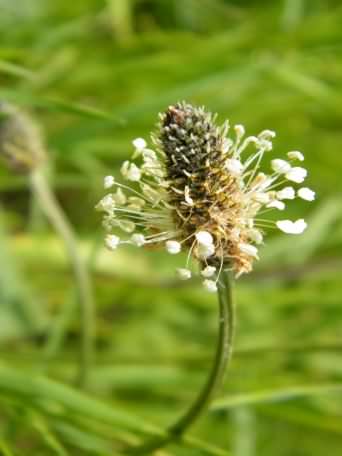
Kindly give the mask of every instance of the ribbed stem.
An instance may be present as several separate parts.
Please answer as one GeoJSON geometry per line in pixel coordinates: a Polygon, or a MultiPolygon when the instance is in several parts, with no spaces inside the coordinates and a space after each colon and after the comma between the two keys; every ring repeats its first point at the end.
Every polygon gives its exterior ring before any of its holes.
{"type": "Polygon", "coordinates": [[[126,450],[126,454],[144,454],[149,453],[162,447],[173,441],[178,440],[183,436],[195,421],[207,408],[212,398],[223,382],[225,372],[231,357],[233,344],[233,340],[235,321],[234,298],[233,293],[233,280],[229,272],[223,271],[220,278],[220,283],[218,287],[219,315],[219,332],[216,353],[213,365],[207,381],[197,397],[190,407],[178,420],[166,430],[165,436],[155,437],[150,439],[141,445],[126,450]]]}
{"type": "Polygon", "coordinates": [[[92,285],[86,265],[80,254],[78,249],[77,240],[72,227],[66,217],[59,204],[46,179],[42,169],[36,169],[30,174],[32,190],[36,195],[39,204],[52,225],[63,241],[71,263],[74,273],[77,287],[81,318],[81,340],[79,373],[78,384],[85,386],[93,359],[94,343],[94,314],[95,312],[92,285]]]}

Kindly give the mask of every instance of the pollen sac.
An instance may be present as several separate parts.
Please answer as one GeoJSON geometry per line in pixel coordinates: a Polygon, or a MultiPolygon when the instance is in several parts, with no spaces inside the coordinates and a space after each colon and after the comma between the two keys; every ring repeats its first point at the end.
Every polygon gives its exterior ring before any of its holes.
{"type": "Polygon", "coordinates": [[[40,132],[37,126],[30,117],[8,103],[2,102],[0,105],[0,156],[10,168],[19,173],[29,173],[43,162],[45,157],[44,149],[40,132]]]}

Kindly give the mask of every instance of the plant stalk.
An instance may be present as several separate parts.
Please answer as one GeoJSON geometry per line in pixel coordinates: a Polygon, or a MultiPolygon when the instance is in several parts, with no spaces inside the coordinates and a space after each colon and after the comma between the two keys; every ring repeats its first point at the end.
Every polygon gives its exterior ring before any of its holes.
{"type": "Polygon", "coordinates": [[[48,183],[42,168],[37,168],[30,173],[32,191],[36,194],[37,200],[46,216],[63,241],[70,260],[71,265],[74,272],[78,294],[78,298],[81,317],[81,334],[80,357],[79,370],[77,383],[84,387],[86,385],[94,354],[94,317],[95,311],[93,293],[91,281],[85,262],[81,256],[78,249],[77,240],[72,227],[66,217],[48,183]]]}
{"type": "Polygon", "coordinates": [[[233,287],[233,279],[229,271],[223,271],[218,286],[219,318],[219,329],[216,353],[210,374],[206,383],[188,410],[172,425],[167,429],[164,436],[159,436],[151,438],[139,446],[128,448],[125,454],[146,454],[161,448],[174,441],[179,441],[191,426],[201,415],[208,407],[213,397],[222,384],[224,379],[225,372],[231,358],[232,352],[235,321],[235,311],[233,287]]]}

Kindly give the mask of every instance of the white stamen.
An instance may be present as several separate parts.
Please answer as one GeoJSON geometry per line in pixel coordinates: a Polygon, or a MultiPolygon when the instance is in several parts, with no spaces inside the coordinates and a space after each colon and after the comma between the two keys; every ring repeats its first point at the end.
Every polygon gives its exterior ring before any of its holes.
{"type": "Polygon", "coordinates": [[[181,244],[177,241],[172,240],[168,240],[166,243],[166,250],[171,254],[178,254],[181,250],[181,244]]]}
{"type": "Polygon", "coordinates": [[[183,268],[177,268],[177,273],[178,277],[182,280],[187,280],[191,278],[191,271],[189,269],[183,268]]]}
{"type": "Polygon", "coordinates": [[[250,229],[249,229],[246,234],[251,241],[257,244],[261,244],[263,240],[263,237],[260,231],[254,228],[250,229]]]}
{"type": "Polygon", "coordinates": [[[297,192],[297,195],[302,199],[306,200],[307,201],[314,201],[315,199],[315,192],[310,189],[306,187],[302,187],[304,188],[300,188],[297,192]]]}
{"type": "Polygon", "coordinates": [[[185,186],[184,193],[184,197],[185,201],[189,206],[193,206],[194,202],[192,198],[190,196],[190,190],[188,186],[185,186]]]}
{"type": "Polygon", "coordinates": [[[199,243],[197,247],[197,254],[199,258],[204,260],[212,256],[215,252],[215,246],[212,244],[201,244],[199,243]]]}
{"type": "Polygon", "coordinates": [[[144,245],[146,241],[144,235],[139,233],[136,233],[132,235],[131,238],[132,243],[138,247],[140,247],[144,245]]]}
{"type": "Polygon", "coordinates": [[[270,201],[270,197],[267,193],[263,192],[255,192],[253,195],[253,199],[257,202],[261,203],[262,204],[266,204],[270,201]]]}
{"type": "Polygon", "coordinates": [[[224,153],[228,153],[228,152],[233,145],[234,144],[232,140],[229,138],[225,138],[223,142],[223,144],[222,149],[224,153]]]}
{"type": "Polygon", "coordinates": [[[277,200],[273,200],[265,207],[270,208],[275,208],[279,210],[284,210],[285,208],[285,203],[284,203],[281,201],[277,200]]]}
{"type": "Polygon", "coordinates": [[[272,139],[276,137],[276,132],[275,132],[272,130],[266,130],[268,129],[264,130],[257,136],[261,139],[267,139],[271,138],[272,139]]]}
{"type": "Polygon", "coordinates": [[[257,174],[257,175],[253,180],[250,186],[252,189],[260,191],[265,191],[272,183],[272,179],[264,173],[261,172],[257,174]]]}
{"type": "Polygon", "coordinates": [[[272,142],[268,140],[264,139],[260,138],[262,139],[259,139],[258,144],[259,149],[263,150],[267,152],[272,150],[273,146],[272,142]]]}
{"type": "Polygon", "coordinates": [[[238,246],[241,252],[246,254],[257,259],[258,259],[258,249],[254,246],[250,244],[244,243],[239,243],[238,246]]]}
{"type": "Polygon", "coordinates": [[[139,181],[141,177],[141,170],[133,163],[128,162],[130,161],[125,161],[122,166],[120,170],[123,177],[131,181],[139,181]]]}
{"type": "Polygon", "coordinates": [[[110,250],[115,250],[119,244],[120,242],[120,238],[117,236],[108,234],[105,238],[105,243],[106,247],[110,250]]]}
{"type": "Polygon", "coordinates": [[[216,270],[216,267],[212,266],[206,266],[206,268],[201,271],[201,275],[206,278],[210,278],[211,277],[215,274],[216,270]]]}
{"type": "Polygon", "coordinates": [[[207,279],[203,281],[203,285],[206,290],[211,293],[215,293],[217,290],[217,286],[216,282],[212,280],[207,280],[207,279]]]}
{"type": "Polygon", "coordinates": [[[119,188],[117,190],[113,196],[113,200],[116,204],[120,205],[124,205],[127,201],[127,197],[126,196],[122,190],[123,189],[119,188]]]}
{"type": "Polygon", "coordinates": [[[231,158],[226,160],[225,165],[226,169],[234,175],[237,176],[241,175],[242,172],[244,168],[240,160],[233,158],[231,158]]]}
{"type": "Polygon", "coordinates": [[[106,212],[112,214],[115,208],[115,202],[114,202],[112,194],[108,194],[100,200],[96,207],[97,210],[101,210],[106,212]]]}
{"type": "Polygon", "coordinates": [[[156,152],[150,149],[144,149],[143,151],[143,155],[144,161],[145,161],[150,164],[154,163],[152,164],[158,165],[157,161],[157,157],[156,152]]]}
{"type": "Polygon", "coordinates": [[[132,141],[132,143],[136,150],[141,151],[146,148],[147,145],[145,140],[142,138],[136,138],[136,139],[132,141]]]}
{"type": "Polygon", "coordinates": [[[152,188],[150,185],[143,183],[142,182],[141,187],[142,191],[145,196],[154,204],[158,204],[161,198],[161,193],[152,188]]]}
{"type": "Polygon", "coordinates": [[[235,125],[234,128],[236,135],[239,140],[243,137],[245,133],[245,129],[243,125],[239,124],[237,125],[235,125]]]}
{"type": "Polygon", "coordinates": [[[104,178],[104,188],[107,189],[111,188],[114,185],[115,181],[114,177],[110,175],[104,178]]]}
{"type": "Polygon", "coordinates": [[[124,231],[128,233],[132,233],[135,229],[136,227],[135,223],[129,220],[117,220],[116,224],[124,231]]]}
{"type": "Polygon", "coordinates": [[[277,197],[279,200],[290,199],[288,200],[293,200],[295,197],[295,189],[294,191],[293,187],[286,187],[281,190],[277,192],[277,197]]]}
{"type": "Polygon", "coordinates": [[[127,174],[127,179],[131,181],[136,182],[140,180],[141,176],[141,170],[133,163],[131,163],[130,167],[127,174]]]}
{"type": "Polygon", "coordinates": [[[290,234],[299,234],[303,233],[307,226],[307,223],[303,220],[305,219],[298,219],[298,220],[294,222],[289,220],[281,220],[276,222],[276,224],[279,229],[285,233],[290,234]]]}
{"type": "Polygon", "coordinates": [[[140,210],[146,205],[146,201],[139,197],[132,196],[128,198],[129,206],[127,207],[134,208],[140,210]]]}
{"type": "Polygon", "coordinates": [[[289,180],[298,183],[302,183],[307,175],[307,170],[301,167],[294,167],[288,172],[287,173],[285,177],[289,180]]]}
{"type": "Polygon", "coordinates": [[[278,173],[283,174],[287,173],[291,170],[291,166],[287,161],[280,159],[275,159],[271,161],[271,166],[274,171],[278,173]]]}
{"type": "Polygon", "coordinates": [[[200,231],[195,234],[197,240],[200,245],[207,246],[212,245],[213,241],[213,238],[211,234],[207,231],[200,231]]]}
{"type": "Polygon", "coordinates": [[[291,151],[287,153],[288,158],[292,160],[295,160],[304,161],[304,155],[299,151],[291,151]]]}
{"type": "Polygon", "coordinates": [[[126,178],[127,178],[127,174],[129,169],[130,163],[127,159],[126,161],[124,161],[121,167],[120,171],[123,177],[126,178]]]}

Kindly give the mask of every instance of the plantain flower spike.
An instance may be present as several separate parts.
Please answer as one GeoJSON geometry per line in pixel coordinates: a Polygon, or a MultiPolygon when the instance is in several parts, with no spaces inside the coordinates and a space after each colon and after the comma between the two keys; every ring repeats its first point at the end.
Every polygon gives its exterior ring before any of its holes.
{"type": "Polygon", "coordinates": [[[9,103],[1,102],[0,105],[0,156],[8,165],[12,169],[16,172],[26,174],[32,171],[42,164],[45,156],[41,133],[37,125],[28,115],[9,103]]]}
{"type": "Polygon", "coordinates": [[[306,187],[296,191],[288,182],[299,184],[303,182],[307,174],[306,168],[296,166],[296,162],[305,160],[303,154],[297,151],[288,152],[287,160],[277,159],[271,160],[269,173],[259,171],[263,158],[272,148],[273,130],[264,130],[259,135],[246,137],[243,125],[236,125],[231,129],[227,121],[221,127],[216,124],[216,117],[201,108],[182,102],[170,107],[161,115],[156,134],[152,135],[153,149],[149,148],[145,140],[139,137],[133,141],[134,152],[131,161],[124,161],[120,172],[128,185],[117,182],[113,176],[105,176],[104,183],[105,189],[113,189],[97,204],[97,209],[104,212],[103,225],[107,232],[106,245],[112,251],[122,244],[130,244],[140,247],[155,244],[163,245],[169,254],[175,255],[182,251],[187,251],[186,264],[176,270],[181,280],[188,280],[193,274],[193,258],[199,262],[204,286],[209,292],[215,292],[222,268],[233,270],[237,277],[252,270],[253,264],[259,257],[258,247],[262,244],[266,228],[277,228],[288,234],[300,234],[308,227],[304,219],[271,221],[263,215],[271,210],[280,211],[285,210],[285,200],[293,200],[297,196],[311,202],[315,197],[315,193],[306,187]],[[117,227],[127,234],[123,239],[111,233],[117,227]]]}

